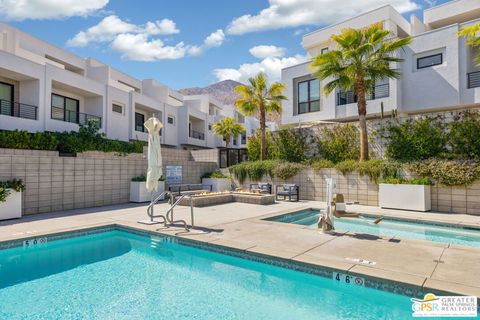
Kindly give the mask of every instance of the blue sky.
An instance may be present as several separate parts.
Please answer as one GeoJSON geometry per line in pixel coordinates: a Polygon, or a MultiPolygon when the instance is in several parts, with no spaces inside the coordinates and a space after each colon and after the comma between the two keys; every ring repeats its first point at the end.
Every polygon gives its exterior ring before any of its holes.
{"type": "Polygon", "coordinates": [[[305,52],[301,46],[302,35],[324,26],[385,4],[391,4],[407,18],[413,13],[422,18],[422,9],[445,2],[446,0],[258,0],[235,1],[217,0],[198,1],[190,0],[139,0],[135,1],[105,0],[0,0],[0,19],[40,38],[84,57],[93,57],[118,69],[141,79],[154,78],[176,89],[195,86],[203,86],[228,78],[241,81],[262,69],[274,80],[278,80],[279,70],[283,67],[305,61],[305,52]]]}

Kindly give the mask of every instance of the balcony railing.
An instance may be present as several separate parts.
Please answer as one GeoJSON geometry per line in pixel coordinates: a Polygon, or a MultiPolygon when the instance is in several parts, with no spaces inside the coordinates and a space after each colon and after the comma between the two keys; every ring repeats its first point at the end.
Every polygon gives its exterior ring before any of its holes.
{"type": "Polygon", "coordinates": [[[476,71],[476,72],[467,73],[467,88],[473,88],[480,87],[480,71],[476,71]]]}
{"type": "Polygon", "coordinates": [[[197,131],[192,130],[189,135],[189,137],[201,140],[205,140],[205,134],[197,131]]]}
{"type": "Polygon", "coordinates": [[[5,100],[0,100],[0,114],[19,118],[23,118],[33,120],[38,120],[38,107],[36,106],[5,100]]]}
{"type": "Polygon", "coordinates": [[[74,123],[81,125],[86,125],[90,123],[90,122],[94,123],[97,128],[101,128],[102,122],[102,118],[98,116],[72,111],[57,107],[51,106],[51,118],[57,120],[74,123]]]}
{"type": "MultiPolygon", "coordinates": [[[[371,94],[367,95],[366,98],[368,100],[373,100],[388,97],[389,95],[389,83],[385,83],[385,84],[376,85],[373,90],[371,94]]],[[[337,99],[336,104],[339,105],[344,105],[348,104],[355,103],[357,102],[357,98],[353,91],[349,91],[345,92],[338,92],[337,95],[337,99]]]]}

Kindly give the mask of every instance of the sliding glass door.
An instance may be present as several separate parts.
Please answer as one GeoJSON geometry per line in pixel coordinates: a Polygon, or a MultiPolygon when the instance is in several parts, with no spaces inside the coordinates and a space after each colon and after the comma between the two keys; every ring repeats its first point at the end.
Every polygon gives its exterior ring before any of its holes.
{"type": "Polygon", "coordinates": [[[13,115],[13,114],[14,86],[6,83],[0,82],[0,114],[9,115],[13,115]]]}
{"type": "Polygon", "coordinates": [[[68,122],[79,123],[79,100],[74,99],[63,96],[56,94],[52,94],[52,105],[51,118],[53,119],[60,120],[68,122]]]}

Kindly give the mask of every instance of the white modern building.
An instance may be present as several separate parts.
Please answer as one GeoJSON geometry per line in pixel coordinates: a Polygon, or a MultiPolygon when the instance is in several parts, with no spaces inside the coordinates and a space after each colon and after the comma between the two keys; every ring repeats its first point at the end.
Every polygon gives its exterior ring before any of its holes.
{"type": "MultiPolygon", "coordinates": [[[[212,133],[212,124],[221,118],[229,115],[230,111],[224,114],[222,104],[208,95],[186,96],[154,80],[139,80],[121,72],[92,58],[82,58],[43,41],[6,24],[0,23],[0,130],[26,130],[30,132],[45,131],[77,131],[79,127],[93,120],[97,122],[100,129],[108,138],[126,141],[131,140],[147,140],[147,135],[143,124],[148,117],[154,115],[160,119],[164,125],[161,134],[161,143],[165,146],[187,148],[218,148],[224,146],[224,141],[212,133]]],[[[246,121],[243,117],[238,116],[239,121],[246,121]]],[[[231,147],[242,147],[240,143],[231,147]]]]}
{"type": "MultiPolygon", "coordinates": [[[[411,114],[474,107],[480,107],[480,68],[474,64],[473,58],[478,52],[466,45],[465,39],[457,37],[457,33],[462,27],[480,23],[480,0],[456,0],[425,10],[423,22],[413,15],[409,22],[389,4],[385,6],[305,35],[302,44],[310,57],[324,53],[335,48],[330,37],[345,28],[360,28],[382,20],[385,28],[391,31],[394,36],[401,37],[412,36],[413,41],[406,49],[398,52],[405,61],[399,65],[402,75],[399,80],[388,80],[376,84],[372,94],[367,103],[367,114],[372,117],[390,114],[394,109],[399,114],[411,114]]],[[[329,95],[324,95],[322,91],[323,83],[316,79],[309,68],[309,62],[282,69],[282,81],[286,86],[286,95],[289,99],[283,103],[282,123],[291,124],[316,121],[347,121],[357,118],[356,98],[353,93],[336,91],[329,95]]]]}

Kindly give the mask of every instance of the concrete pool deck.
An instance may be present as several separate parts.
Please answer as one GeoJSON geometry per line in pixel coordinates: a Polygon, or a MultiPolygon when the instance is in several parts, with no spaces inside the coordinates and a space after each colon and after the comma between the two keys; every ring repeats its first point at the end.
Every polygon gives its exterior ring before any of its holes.
{"type": "MultiPolygon", "coordinates": [[[[480,297],[480,248],[476,248],[417,240],[382,237],[348,232],[340,232],[333,234],[324,234],[314,228],[297,225],[268,221],[262,219],[291,211],[309,208],[323,208],[325,203],[314,201],[301,201],[299,202],[281,202],[267,206],[239,203],[230,203],[208,207],[195,208],[195,225],[199,228],[186,232],[180,227],[171,227],[166,229],[161,225],[144,225],[136,222],[146,219],[146,205],[129,204],[87,209],[81,209],[28,216],[18,220],[0,221],[0,242],[100,226],[117,225],[181,237],[269,256],[335,269],[341,272],[383,280],[390,280],[423,289],[469,295],[480,297]],[[376,263],[372,265],[359,264],[358,258],[376,263]]],[[[424,213],[382,209],[371,207],[353,205],[348,206],[348,210],[388,216],[475,227],[480,228],[480,217],[460,214],[424,213]]],[[[190,207],[176,207],[175,218],[190,221],[190,207]]],[[[159,214],[166,211],[168,206],[165,202],[155,206],[155,212],[159,214]]]]}

